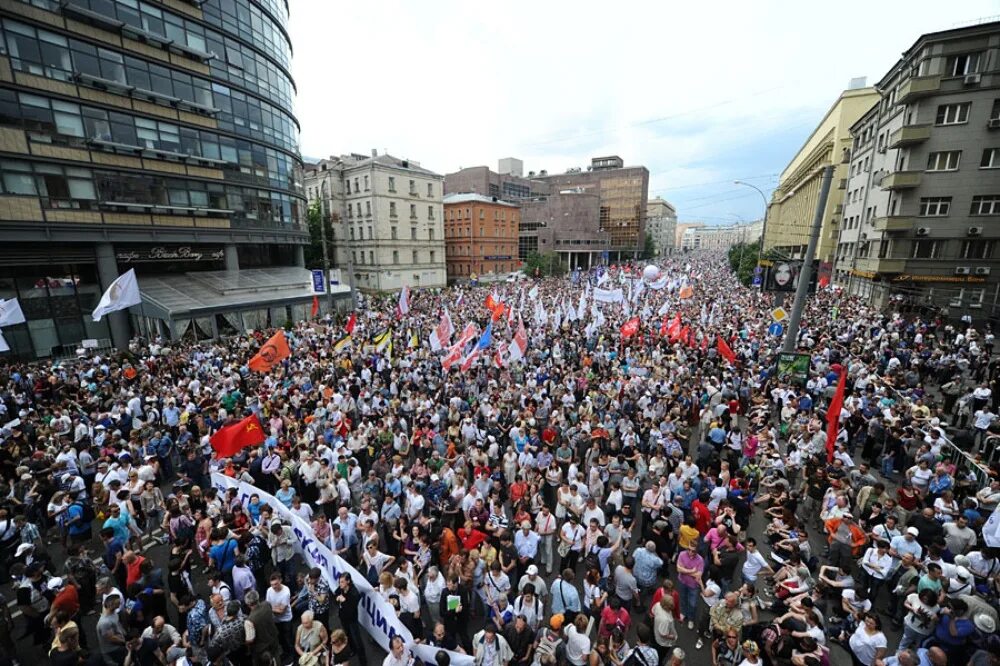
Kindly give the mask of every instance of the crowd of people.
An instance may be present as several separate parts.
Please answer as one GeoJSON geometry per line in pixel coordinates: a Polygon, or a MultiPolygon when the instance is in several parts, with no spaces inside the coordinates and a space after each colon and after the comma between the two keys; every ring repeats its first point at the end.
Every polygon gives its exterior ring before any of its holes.
{"type": "Polygon", "coordinates": [[[9,490],[0,509],[0,581],[11,581],[16,618],[0,603],[0,665],[42,658],[53,664],[281,665],[411,664],[413,646],[396,635],[385,653],[366,636],[359,620],[361,591],[348,574],[334,580],[303,562],[295,536],[266,501],[213,487],[212,472],[251,484],[312,525],[315,536],[356,568],[392,607],[415,641],[438,648],[438,664],[464,653],[478,666],[595,665],[825,666],[849,659],[864,666],[999,666],[996,601],[1000,592],[1000,549],[984,526],[1000,500],[1000,469],[990,459],[1000,396],[990,328],[878,310],[831,287],[809,297],[797,345],[809,357],[808,371],[796,377],[778,358],[779,339],[768,333],[775,296],[739,284],[720,253],[698,253],[665,259],[652,272],[630,263],[551,278],[413,292],[408,301],[369,295],[355,317],[299,322],[285,333],[292,354],[265,373],[246,365],[272,331],[208,342],[136,340],[128,352],[61,363],[0,363],[0,470],[9,490]],[[443,332],[443,317],[458,331],[471,324],[493,337],[478,359],[445,367],[428,339],[443,332]],[[216,456],[209,438],[223,426],[255,414],[268,438],[230,458],[216,456]],[[510,356],[515,332],[523,325],[528,339],[524,353],[510,356]],[[831,429],[827,419],[832,401],[843,405],[831,429]]]}

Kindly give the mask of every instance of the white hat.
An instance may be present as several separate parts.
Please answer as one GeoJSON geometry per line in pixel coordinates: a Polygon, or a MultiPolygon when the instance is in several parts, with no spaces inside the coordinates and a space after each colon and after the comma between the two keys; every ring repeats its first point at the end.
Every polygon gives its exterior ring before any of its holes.
{"type": "Polygon", "coordinates": [[[528,575],[537,575],[538,573],[538,568],[536,565],[532,564],[533,565],[529,565],[526,571],[528,575]]]}
{"type": "Polygon", "coordinates": [[[984,613],[982,613],[974,616],[973,620],[976,627],[985,634],[993,634],[996,630],[996,623],[992,617],[984,613]]]}
{"type": "Polygon", "coordinates": [[[917,528],[913,527],[909,527],[908,529],[907,527],[907,533],[914,536],[915,537],[919,536],[919,531],[917,528]]]}
{"type": "Polygon", "coordinates": [[[57,590],[63,587],[63,578],[59,577],[53,577],[48,580],[47,585],[48,590],[53,591],[57,590]]]}
{"type": "Polygon", "coordinates": [[[955,570],[956,577],[963,580],[968,580],[970,577],[970,572],[966,567],[962,566],[957,566],[955,570]]]}
{"type": "Polygon", "coordinates": [[[33,544],[27,543],[21,543],[18,547],[15,553],[15,557],[19,557],[25,553],[25,552],[34,548],[33,544]]]}

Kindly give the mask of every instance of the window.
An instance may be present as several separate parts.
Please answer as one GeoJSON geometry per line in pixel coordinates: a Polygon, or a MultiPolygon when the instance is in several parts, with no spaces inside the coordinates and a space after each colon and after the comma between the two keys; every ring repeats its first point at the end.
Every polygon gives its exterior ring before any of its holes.
{"type": "Polygon", "coordinates": [[[967,102],[957,104],[939,105],[937,110],[936,121],[936,125],[943,125],[960,124],[968,122],[968,120],[971,103],[967,102]]]}
{"type": "Polygon", "coordinates": [[[353,192],[356,194],[359,193],[359,180],[358,178],[354,178],[353,192]]]}
{"type": "Polygon", "coordinates": [[[991,259],[994,245],[994,240],[976,239],[978,240],[967,240],[963,241],[961,251],[961,258],[966,259],[991,259]]]}
{"type": "Polygon", "coordinates": [[[415,204],[410,204],[410,218],[413,219],[417,219],[417,215],[416,206],[415,204]]]}
{"type": "Polygon", "coordinates": [[[950,209],[951,197],[928,197],[920,199],[919,216],[924,217],[948,216],[950,209]]]}
{"type": "Polygon", "coordinates": [[[411,240],[417,240],[417,231],[416,227],[411,227],[410,232],[411,230],[411,240]]]}
{"type": "Polygon", "coordinates": [[[373,265],[375,264],[374,257],[374,253],[373,251],[369,251],[369,263],[373,265]]]}
{"type": "Polygon", "coordinates": [[[389,215],[392,219],[393,218],[397,217],[397,213],[396,202],[390,202],[389,207],[389,215]]]}
{"type": "Polygon", "coordinates": [[[372,241],[374,237],[373,232],[373,228],[372,226],[368,226],[368,239],[372,241]]]}
{"type": "Polygon", "coordinates": [[[981,161],[980,168],[1000,168],[1000,148],[989,148],[984,149],[981,161]]]}
{"type": "Polygon", "coordinates": [[[416,188],[415,181],[413,180],[409,180],[409,193],[414,196],[417,192],[416,193],[416,188]]]}
{"type": "Polygon", "coordinates": [[[369,183],[369,177],[370,176],[366,175],[363,177],[364,187],[364,191],[367,191],[366,192],[370,190],[369,183]]]}
{"type": "Polygon", "coordinates": [[[932,240],[914,240],[911,254],[911,258],[918,259],[932,259],[937,257],[939,250],[939,245],[938,241],[932,240]]]}
{"type": "Polygon", "coordinates": [[[433,228],[429,229],[428,230],[428,236],[429,240],[433,241],[435,238],[435,232],[433,228]]]}
{"type": "Polygon", "coordinates": [[[949,56],[946,62],[946,76],[962,76],[977,72],[979,69],[980,53],[971,53],[949,56]]]}
{"type": "Polygon", "coordinates": [[[427,197],[433,197],[434,195],[433,183],[428,183],[427,186],[427,197]]]}
{"type": "Polygon", "coordinates": [[[973,197],[970,215],[982,216],[989,215],[1000,215],[1000,195],[982,195],[973,197]]]}
{"type": "Polygon", "coordinates": [[[412,263],[414,264],[418,264],[419,262],[419,254],[417,250],[413,250],[412,253],[412,263]]]}
{"type": "Polygon", "coordinates": [[[429,204],[428,209],[427,220],[433,220],[435,219],[434,210],[434,206],[429,204]]]}
{"type": "Polygon", "coordinates": [[[350,238],[352,241],[355,240],[355,232],[353,227],[352,225],[349,229],[350,234],[350,238]]]}
{"type": "MultiPolygon", "coordinates": [[[[399,262],[399,254],[397,250],[393,250],[392,253],[392,263],[394,264],[398,264],[399,262]]],[[[395,232],[395,228],[393,231],[395,232]]]]}
{"type": "Polygon", "coordinates": [[[368,217],[372,216],[371,215],[371,204],[370,200],[365,202],[366,216],[368,217]]]}
{"type": "Polygon", "coordinates": [[[927,171],[954,171],[958,170],[962,151],[945,151],[941,152],[933,152],[929,154],[928,160],[927,171]]]}
{"type": "Polygon", "coordinates": [[[391,230],[391,237],[392,241],[397,239],[397,227],[393,226],[392,226],[390,230],[391,230]]]}
{"type": "Polygon", "coordinates": [[[393,193],[396,192],[395,185],[395,178],[390,176],[389,178],[388,176],[388,191],[393,193]]]}
{"type": "Polygon", "coordinates": [[[429,259],[431,264],[435,263],[436,259],[436,252],[432,249],[429,253],[429,259]]]}
{"type": "Polygon", "coordinates": [[[996,99],[993,104],[990,116],[990,120],[1000,120],[1000,99],[996,99]]]}

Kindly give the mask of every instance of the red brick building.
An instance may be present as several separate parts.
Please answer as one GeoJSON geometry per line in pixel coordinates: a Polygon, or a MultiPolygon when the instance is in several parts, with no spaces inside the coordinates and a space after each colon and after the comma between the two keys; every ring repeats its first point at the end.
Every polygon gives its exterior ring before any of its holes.
{"type": "Polygon", "coordinates": [[[449,282],[488,274],[503,274],[518,270],[521,264],[518,258],[518,246],[520,219],[520,209],[518,205],[474,193],[460,193],[446,195],[443,202],[447,273],[449,282]]]}

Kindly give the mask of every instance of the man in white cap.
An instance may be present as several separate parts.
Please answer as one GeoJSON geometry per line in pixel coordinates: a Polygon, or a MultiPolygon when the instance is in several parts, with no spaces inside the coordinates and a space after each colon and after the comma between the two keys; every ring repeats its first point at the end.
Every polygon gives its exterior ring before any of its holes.
{"type": "Polygon", "coordinates": [[[520,526],[521,528],[514,534],[514,545],[517,551],[518,561],[517,571],[520,573],[526,572],[528,566],[533,565],[538,553],[538,548],[541,538],[538,533],[533,530],[530,520],[523,520],[520,526]]]}
{"type": "Polygon", "coordinates": [[[526,569],[524,575],[520,578],[517,588],[520,593],[527,584],[532,584],[535,589],[535,595],[544,603],[548,594],[548,586],[544,579],[540,576],[538,567],[534,564],[530,564],[526,569]]]}

